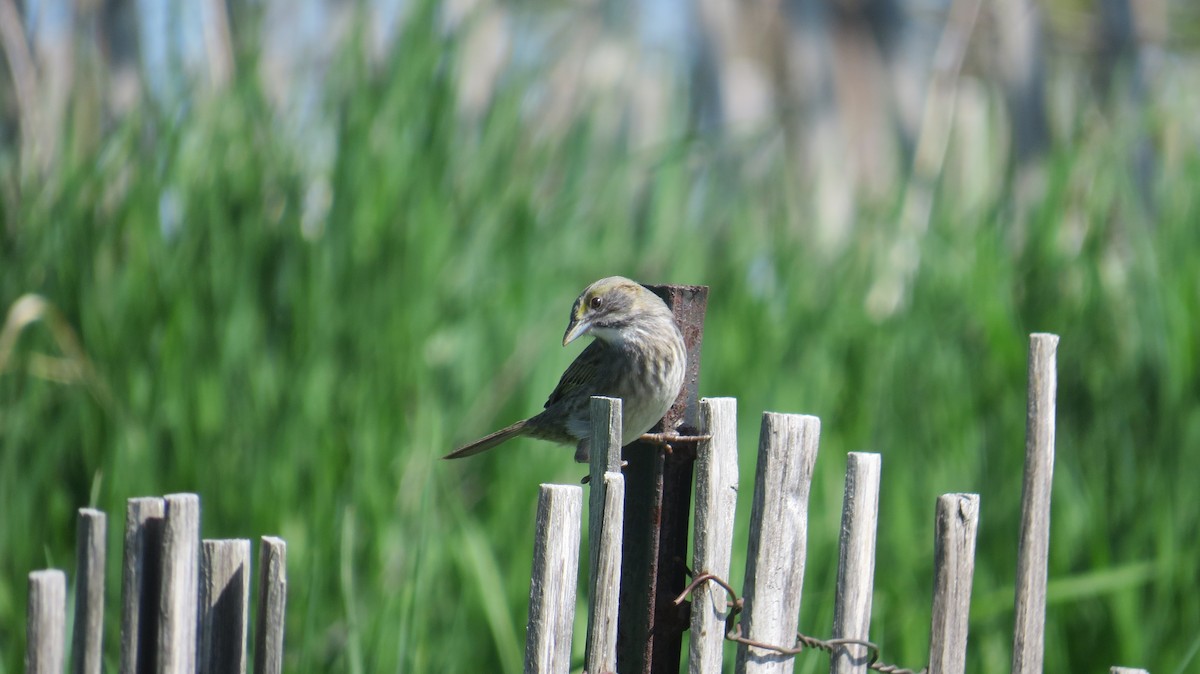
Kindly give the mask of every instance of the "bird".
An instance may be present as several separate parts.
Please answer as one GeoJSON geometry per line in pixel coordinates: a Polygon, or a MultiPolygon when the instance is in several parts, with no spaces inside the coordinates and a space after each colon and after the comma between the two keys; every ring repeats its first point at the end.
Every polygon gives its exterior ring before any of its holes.
{"type": "MultiPolygon", "coordinates": [[[[622,446],[640,438],[666,414],[681,390],[687,370],[687,354],[683,336],[670,309],[658,296],[639,283],[620,276],[611,276],[593,282],[575,299],[562,343],[564,347],[586,334],[594,338],[563,373],[541,412],[461,447],[442,458],[457,459],[482,453],[516,437],[524,436],[576,446],[575,460],[583,464],[589,460],[591,427],[590,399],[593,395],[622,398],[622,446]]],[[[665,445],[663,433],[646,437],[665,445]]]]}

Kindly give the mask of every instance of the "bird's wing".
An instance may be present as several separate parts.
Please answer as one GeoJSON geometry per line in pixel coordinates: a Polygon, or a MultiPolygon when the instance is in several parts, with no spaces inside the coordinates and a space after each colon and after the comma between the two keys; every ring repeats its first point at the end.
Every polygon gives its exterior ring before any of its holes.
{"type": "Polygon", "coordinates": [[[596,339],[578,355],[563,374],[554,390],[547,399],[544,407],[549,408],[560,400],[568,397],[590,382],[594,383],[594,377],[600,363],[603,359],[607,347],[602,340],[596,339]]]}

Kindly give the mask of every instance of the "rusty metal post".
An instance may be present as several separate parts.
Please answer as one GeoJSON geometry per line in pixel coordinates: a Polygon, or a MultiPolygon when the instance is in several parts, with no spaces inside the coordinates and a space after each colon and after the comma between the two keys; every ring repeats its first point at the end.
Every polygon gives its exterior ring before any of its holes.
{"type": "MultiPolygon", "coordinates": [[[[683,632],[689,624],[690,606],[674,606],[673,601],[686,585],[688,532],[696,443],[673,443],[670,453],[658,445],[638,441],[624,448],[626,493],[617,650],[618,671],[624,674],[678,674],[683,632]]],[[[698,382],[702,337],[708,292],[708,286],[663,285],[648,287],[665,301],[672,310],[684,336],[688,360],[687,378],[676,402],[653,432],[674,432],[694,436],[698,421],[698,382]]]]}

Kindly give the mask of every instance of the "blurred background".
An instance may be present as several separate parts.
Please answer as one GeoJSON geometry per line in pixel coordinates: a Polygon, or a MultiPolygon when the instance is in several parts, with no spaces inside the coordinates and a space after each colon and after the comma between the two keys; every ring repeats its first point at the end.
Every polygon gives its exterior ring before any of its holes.
{"type": "MultiPolygon", "coordinates": [[[[286,659],[288,672],[521,671],[537,484],[579,481],[569,450],[531,440],[455,464],[438,458],[459,444],[536,411],[578,349],[558,346],[572,300],[601,275],[710,286],[700,395],[738,397],[743,485],[732,582],[740,588],[758,427],[762,410],[816,414],[823,419],[800,629],[820,637],[830,632],[846,451],[882,452],[883,478],[872,635],[888,661],[919,669],[927,662],[934,500],[944,491],[982,494],[968,670],[1008,670],[1024,439],[1027,333],[1061,334],[1046,665],[1049,671],[1096,672],[1118,663],[1162,673],[1200,672],[1200,271],[1200,6],[1192,0],[657,0],[642,1],[56,0],[0,0],[0,305],[6,313],[0,348],[0,673],[22,668],[27,572],[50,565],[73,571],[75,509],[90,505],[109,512],[108,600],[115,607],[125,498],[185,491],[201,494],[205,537],[285,536],[290,548],[286,659]]],[[[110,610],[105,650],[115,670],[117,612],[110,610]]],[[[797,672],[826,671],[826,655],[800,655],[797,672]]]]}

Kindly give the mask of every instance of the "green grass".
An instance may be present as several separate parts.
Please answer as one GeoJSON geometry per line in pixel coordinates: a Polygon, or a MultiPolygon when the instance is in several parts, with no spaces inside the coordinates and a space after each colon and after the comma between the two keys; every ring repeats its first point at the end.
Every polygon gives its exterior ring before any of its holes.
{"type": "MultiPolygon", "coordinates": [[[[73,571],[74,511],[89,504],[110,513],[109,603],[115,607],[125,498],[182,491],[201,494],[205,537],[285,536],[289,545],[287,668],[289,672],[515,672],[521,668],[536,489],[540,482],[577,482],[570,451],[530,440],[457,464],[438,460],[449,448],[536,410],[576,350],[557,345],[571,301],[588,282],[606,274],[711,286],[700,393],[738,398],[743,484],[733,584],[740,586],[759,417],[763,410],[812,413],[822,418],[801,628],[817,636],[829,635],[846,451],[879,451],[884,463],[873,632],[887,660],[916,668],[927,662],[934,497],[949,491],[978,491],[982,501],[968,670],[993,673],[1008,668],[1024,429],[1026,339],[1033,330],[1059,333],[1059,417],[1046,649],[1048,671],[1102,671],[1111,664],[1142,665],[1156,672],[1195,671],[1200,618],[1200,491],[1195,487],[1200,455],[1200,291],[1193,260],[1200,247],[1200,158],[1184,150],[1156,167],[1153,214],[1140,206],[1125,166],[1129,136],[1084,121],[1045,159],[1043,196],[1018,205],[1000,167],[986,167],[998,196],[982,205],[961,199],[955,175],[941,181],[909,301],[892,317],[872,318],[864,302],[894,237],[902,184],[890,202],[864,206],[856,235],[843,251],[815,247],[812,198],[782,164],[753,178],[732,178],[718,164],[755,148],[686,139],[634,153],[596,132],[587,118],[552,142],[520,118],[522,84],[516,82],[477,127],[457,120],[447,49],[417,29],[394,61],[374,71],[349,57],[338,67],[344,86],[324,102],[339,138],[324,228],[306,236],[301,225],[308,183],[294,139],[280,129],[252,79],[172,120],[145,109],[90,148],[74,148],[48,180],[2,174],[21,196],[0,204],[0,304],[35,291],[59,308],[95,368],[89,384],[44,377],[37,354],[60,355],[59,342],[43,323],[25,329],[0,384],[0,673],[22,666],[26,572],[50,565],[73,571]]],[[[111,609],[105,651],[116,664],[116,612],[111,609]]],[[[825,656],[805,654],[797,671],[824,671],[825,656]]]]}

